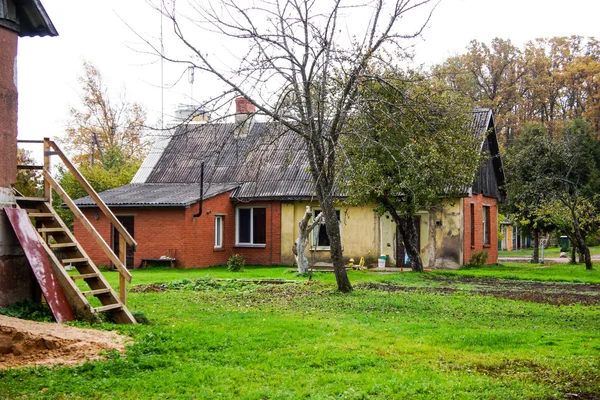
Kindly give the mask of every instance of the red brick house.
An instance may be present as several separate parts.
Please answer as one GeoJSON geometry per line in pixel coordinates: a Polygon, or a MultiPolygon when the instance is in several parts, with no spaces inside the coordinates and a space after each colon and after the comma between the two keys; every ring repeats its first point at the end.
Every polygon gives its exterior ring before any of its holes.
{"type": "MultiPolygon", "coordinates": [[[[177,267],[201,267],[222,264],[233,254],[242,254],[248,264],[271,265],[292,264],[294,260],[291,248],[297,233],[297,225],[307,205],[319,212],[318,204],[315,200],[303,142],[276,123],[253,121],[248,114],[254,111],[252,106],[243,99],[237,99],[237,123],[190,123],[179,126],[166,138],[157,143],[130,184],[103,192],[100,196],[133,235],[139,248],[128,261],[128,267],[137,267],[145,260],[166,256],[175,258],[177,267]]],[[[488,262],[497,263],[497,204],[503,196],[499,188],[504,180],[491,110],[475,110],[471,130],[480,138],[486,160],[468,193],[444,209],[420,213],[421,235],[421,250],[425,264],[433,268],[452,268],[467,262],[474,251],[488,251],[488,262]]],[[[345,256],[357,259],[368,254],[391,253],[394,260],[396,251],[394,244],[395,226],[386,227],[389,221],[375,213],[372,207],[351,207],[341,212],[340,222],[345,256]]],[[[97,210],[91,198],[83,198],[75,201],[107,242],[112,244],[110,225],[97,210]]],[[[315,230],[309,258],[313,261],[329,261],[328,240],[324,226],[315,230]]],[[[75,235],[96,264],[109,264],[108,260],[82,227],[75,221],[75,235]]]]}

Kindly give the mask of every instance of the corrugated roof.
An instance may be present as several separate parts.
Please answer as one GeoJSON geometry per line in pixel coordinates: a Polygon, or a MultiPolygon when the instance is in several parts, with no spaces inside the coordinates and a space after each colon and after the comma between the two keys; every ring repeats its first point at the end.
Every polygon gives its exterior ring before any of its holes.
{"type": "MultiPolygon", "coordinates": [[[[200,199],[200,186],[198,183],[180,184],[161,184],[145,183],[143,184],[130,184],[102,192],[101,195],[102,200],[110,207],[141,207],[145,206],[158,207],[182,207],[187,206],[196,202],[200,199]]],[[[203,200],[236,188],[237,184],[205,184],[203,200]]],[[[95,203],[89,196],[75,200],[75,203],[80,207],[96,207],[95,203]]]]}
{"type": "Polygon", "coordinates": [[[313,188],[307,166],[307,157],[303,141],[294,133],[284,130],[280,124],[269,122],[254,122],[246,138],[237,138],[234,133],[236,123],[189,125],[179,127],[146,179],[147,183],[195,183],[200,181],[200,165],[204,161],[205,165],[204,180],[213,184],[236,183],[240,186],[233,196],[239,199],[273,198],[286,199],[313,197],[313,188]]]}
{"type": "MultiPolygon", "coordinates": [[[[280,124],[272,122],[254,122],[246,138],[235,137],[235,123],[200,124],[183,125],[177,128],[172,137],[161,144],[144,164],[147,168],[136,176],[135,184],[143,182],[148,185],[148,189],[129,189],[132,185],[126,185],[124,192],[118,192],[118,197],[112,197],[111,191],[103,192],[102,198],[108,197],[119,201],[118,205],[128,204],[132,205],[189,204],[190,198],[185,196],[190,186],[197,187],[200,180],[201,162],[205,162],[204,182],[208,182],[217,187],[238,187],[232,194],[233,198],[243,201],[262,199],[274,199],[285,200],[314,198],[314,188],[311,175],[308,169],[308,155],[303,141],[297,134],[288,131],[280,124]],[[144,203],[144,196],[162,186],[172,188],[165,189],[150,202],[144,203]],[[182,189],[173,190],[176,186],[182,189]]],[[[491,109],[475,109],[470,127],[474,135],[484,142],[489,128],[493,128],[493,119],[491,109]]]]}

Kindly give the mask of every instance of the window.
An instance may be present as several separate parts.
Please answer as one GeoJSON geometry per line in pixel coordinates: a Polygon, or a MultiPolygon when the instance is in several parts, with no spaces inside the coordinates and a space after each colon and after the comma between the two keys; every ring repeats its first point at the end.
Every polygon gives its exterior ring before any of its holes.
{"type": "Polygon", "coordinates": [[[215,224],[214,228],[215,236],[214,247],[217,248],[222,248],[223,232],[223,216],[215,216],[215,221],[214,219],[215,224]]]}
{"type": "Polygon", "coordinates": [[[470,206],[470,244],[473,248],[475,245],[475,207],[474,203],[471,203],[470,206]]]}
{"type": "Polygon", "coordinates": [[[266,208],[252,207],[246,208],[238,208],[236,211],[236,244],[241,245],[260,245],[264,246],[266,243],[266,208]]]}
{"type": "Polygon", "coordinates": [[[486,245],[490,245],[490,207],[488,206],[483,206],[483,244],[486,245]]]}
{"type": "MultiPolygon", "coordinates": [[[[325,222],[322,219],[321,222],[314,228],[313,233],[313,246],[319,249],[329,249],[330,243],[326,228],[325,222]]],[[[313,213],[315,218],[323,211],[315,209],[313,213]]],[[[340,218],[340,211],[336,210],[337,219],[339,224],[340,218]]]]}

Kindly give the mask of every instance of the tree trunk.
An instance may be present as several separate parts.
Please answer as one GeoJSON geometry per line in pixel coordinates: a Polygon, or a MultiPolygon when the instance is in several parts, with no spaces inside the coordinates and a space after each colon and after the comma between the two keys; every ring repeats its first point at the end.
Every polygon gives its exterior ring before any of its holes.
{"type": "Polygon", "coordinates": [[[534,249],[532,262],[536,264],[540,263],[539,262],[539,232],[536,230],[534,230],[533,233],[534,245],[534,249]]]}
{"type": "Polygon", "coordinates": [[[403,237],[400,228],[396,222],[396,233],[395,237],[396,241],[396,247],[395,251],[396,259],[396,266],[402,268],[406,267],[405,262],[405,253],[406,249],[403,242],[403,237]]]}
{"type": "Polygon", "coordinates": [[[415,272],[424,272],[424,270],[420,253],[419,243],[417,242],[418,236],[414,222],[414,220],[411,216],[410,218],[400,218],[399,224],[396,226],[400,228],[406,251],[410,260],[410,268],[415,272]]]}
{"type": "MultiPolygon", "coordinates": [[[[399,235],[404,244],[405,250],[410,260],[409,264],[411,269],[415,272],[424,272],[418,240],[417,241],[418,236],[413,217],[412,216],[407,218],[400,216],[390,201],[386,198],[382,196],[379,200],[390,214],[396,223],[397,235],[399,235]]],[[[402,265],[404,265],[404,260],[402,260],[402,265]]]]}
{"type": "Polygon", "coordinates": [[[338,290],[344,293],[352,291],[352,287],[347,275],[343,257],[340,232],[338,219],[333,200],[330,196],[326,196],[321,202],[322,212],[325,218],[325,223],[330,244],[330,254],[333,264],[334,272],[336,279],[338,290]]]}
{"type": "Polygon", "coordinates": [[[315,218],[313,222],[309,224],[309,221],[312,215],[310,207],[307,205],[305,215],[299,223],[299,235],[295,242],[292,250],[296,258],[298,273],[305,273],[309,272],[309,262],[306,256],[306,250],[309,240],[309,235],[316,225],[320,223],[323,214],[321,214],[315,218]]]}

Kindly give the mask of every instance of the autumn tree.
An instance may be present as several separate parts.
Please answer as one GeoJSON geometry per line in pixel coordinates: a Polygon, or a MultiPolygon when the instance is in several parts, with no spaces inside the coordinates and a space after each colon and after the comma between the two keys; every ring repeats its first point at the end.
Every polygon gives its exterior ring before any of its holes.
{"type": "MultiPolygon", "coordinates": [[[[17,171],[16,181],[14,186],[24,197],[41,197],[43,190],[43,183],[41,175],[38,171],[31,169],[21,169],[17,171]]],[[[36,164],[30,150],[23,149],[19,148],[17,151],[17,165],[27,165],[32,166],[36,164]]]]}
{"type": "Polygon", "coordinates": [[[78,78],[81,86],[81,106],[70,108],[70,121],[65,135],[59,142],[68,150],[77,164],[90,166],[101,165],[107,170],[131,162],[140,164],[149,149],[150,142],[145,130],[146,111],[139,103],[130,103],[122,93],[118,98],[112,98],[99,70],[89,62],[83,62],[83,75],[78,78]]]}
{"type": "Polygon", "coordinates": [[[413,271],[423,272],[417,228],[414,223],[414,217],[420,210],[433,208],[449,197],[460,197],[471,186],[480,163],[479,147],[470,128],[472,106],[455,92],[443,87],[432,87],[431,82],[418,74],[395,71],[376,74],[376,78],[363,82],[360,89],[361,94],[353,120],[351,133],[343,138],[343,157],[341,161],[344,178],[342,185],[350,203],[360,205],[375,204],[380,213],[389,212],[396,224],[398,238],[403,241],[413,271]]]}
{"type": "MultiPolygon", "coordinates": [[[[406,41],[419,35],[428,19],[431,9],[426,11],[423,23],[414,24],[408,17],[413,10],[429,6],[432,0],[378,0],[370,2],[349,1],[284,0],[280,1],[260,0],[249,2],[241,0],[222,0],[218,2],[160,2],[156,7],[172,25],[174,34],[186,50],[179,58],[175,52],[161,51],[159,45],[153,46],[156,52],[167,60],[188,65],[203,72],[219,81],[231,96],[243,96],[255,106],[257,114],[283,125],[287,130],[295,133],[306,146],[309,166],[316,197],[323,211],[338,290],[346,293],[352,289],[345,270],[338,219],[335,204],[339,179],[336,162],[340,139],[346,130],[358,98],[360,83],[365,75],[369,60],[378,59],[382,62],[392,62],[395,50],[401,50],[406,41]],[[239,57],[230,57],[221,50],[225,41],[232,54],[238,53],[239,57]]],[[[206,109],[215,109],[215,104],[206,104],[206,109]]],[[[226,104],[221,96],[215,103],[226,104]]]]}
{"type": "Polygon", "coordinates": [[[568,235],[584,259],[587,269],[592,269],[592,264],[587,239],[592,233],[597,232],[599,224],[597,213],[599,202],[597,194],[600,189],[600,158],[599,145],[590,132],[590,126],[585,120],[573,120],[559,135],[550,136],[544,128],[540,126],[527,129],[509,154],[506,165],[508,186],[508,198],[528,217],[533,216],[533,221],[548,219],[560,228],[562,232],[568,235]]]}
{"type": "Polygon", "coordinates": [[[583,118],[588,120],[597,138],[600,132],[600,44],[596,39],[573,36],[531,40],[521,48],[517,48],[510,41],[496,38],[489,45],[473,40],[463,54],[452,57],[432,69],[435,75],[469,97],[480,106],[492,108],[495,113],[497,126],[504,143],[509,145],[527,123],[534,122],[540,123],[552,134],[557,134],[574,119],[583,118]]]}

